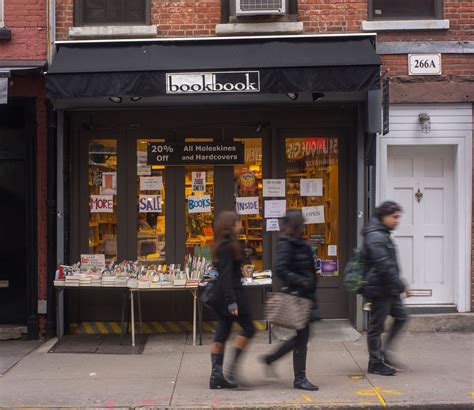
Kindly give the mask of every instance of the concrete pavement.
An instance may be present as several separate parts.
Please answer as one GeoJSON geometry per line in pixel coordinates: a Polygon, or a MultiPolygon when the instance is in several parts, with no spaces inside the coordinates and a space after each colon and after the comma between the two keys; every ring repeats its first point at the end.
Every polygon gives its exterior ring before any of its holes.
{"type": "Polygon", "coordinates": [[[157,335],[150,338],[142,355],[78,354],[47,353],[54,342],[50,341],[25,357],[0,377],[0,407],[164,407],[199,408],[246,407],[273,408],[280,407],[343,408],[414,407],[429,409],[442,404],[447,409],[474,409],[474,335],[470,333],[407,333],[403,335],[400,346],[404,352],[402,358],[409,368],[394,377],[370,376],[366,374],[367,358],[365,337],[360,338],[349,332],[340,337],[330,332],[318,333],[325,328],[316,326],[309,346],[308,365],[308,378],[320,387],[320,392],[302,392],[292,388],[292,356],[285,357],[276,367],[281,379],[274,381],[267,381],[257,357],[275,347],[268,344],[266,332],[259,333],[243,363],[246,387],[236,390],[211,391],[207,388],[210,370],[209,347],[211,335],[207,333],[203,346],[193,346],[186,335],[157,335]]]}

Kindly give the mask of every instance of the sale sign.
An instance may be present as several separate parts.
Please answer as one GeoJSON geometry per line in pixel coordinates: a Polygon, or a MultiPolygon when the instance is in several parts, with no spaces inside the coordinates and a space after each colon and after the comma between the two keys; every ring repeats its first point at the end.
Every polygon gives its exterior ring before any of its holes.
{"type": "Polygon", "coordinates": [[[91,213],[113,213],[114,211],[113,195],[91,195],[89,203],[91,213]]]}
{"type": "Polygon", "coordinates": [[[161,195],[139,195],[139,213],[162,213],[162,200],[161,195]]]}

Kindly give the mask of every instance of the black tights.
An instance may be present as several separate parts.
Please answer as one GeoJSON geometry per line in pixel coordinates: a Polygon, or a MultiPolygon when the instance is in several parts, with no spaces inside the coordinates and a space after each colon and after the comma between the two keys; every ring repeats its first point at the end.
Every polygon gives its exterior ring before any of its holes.
{"type": "Polygon", "coordinates": [[[306,327],[296,332],[296,336],[281,344],[276,351],[266,357],[266,361],[270,364],[286,355],[289,352],[293,351],[293,363],[295,378],[301,377],[305,376],[306,370],[306,366],[307,346],[310,332],[308,324],[306,327]]]}

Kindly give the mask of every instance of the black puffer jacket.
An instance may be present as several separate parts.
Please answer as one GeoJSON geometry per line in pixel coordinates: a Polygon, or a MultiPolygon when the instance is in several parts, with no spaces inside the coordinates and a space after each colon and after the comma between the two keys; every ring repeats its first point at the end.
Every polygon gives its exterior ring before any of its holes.
{"type": "Polygon", "coordinates": [[[363,246],[363,251],[367,272],[366,278],[367,284],[364,289],[364,296],[370,299],[387,296],[399,296],[406,289],[406,284],[400,276],[399,266],[397,258],[397,252],[396,247],[390,236],[390,230],[375,217],[372,221],[363,228],[362,233],[364,239],[363,246]]]}
{"type": "Polygon", "coordinates": [[[248,312],[248,304],[242,288],[242,259],[236,257],[232,248],[230,238],[224,238],[217,251],[217,260],[215,266],[219,274],[216,285],[216,296],[217,302],[215,307],[218,312],[224,315],[229,315],[229,306],[236,304],[239,312],[248,312]]]}
{"type": "Polygon", "coordinates": [[[278,278],[283,282],[283,286],[287,288],[291,293],[296,292],[301,296],[316,302],[315,295],[317,284],[317,280],[313,255],[310,247],[304,239],[299,239],[289,236],[282,236],[278,244],[275,271],[278,278]]]}

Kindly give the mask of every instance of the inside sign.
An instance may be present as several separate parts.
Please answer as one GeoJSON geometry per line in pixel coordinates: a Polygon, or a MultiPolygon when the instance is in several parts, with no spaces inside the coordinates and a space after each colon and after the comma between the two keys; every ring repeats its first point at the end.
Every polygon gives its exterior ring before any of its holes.
{"type": "Polygon", "coordinates": [[[409,54],[409,75],[441,75],[442,71],[441,66],[441,54],[409,54]]]}

